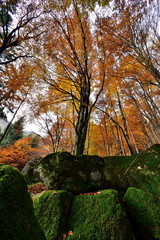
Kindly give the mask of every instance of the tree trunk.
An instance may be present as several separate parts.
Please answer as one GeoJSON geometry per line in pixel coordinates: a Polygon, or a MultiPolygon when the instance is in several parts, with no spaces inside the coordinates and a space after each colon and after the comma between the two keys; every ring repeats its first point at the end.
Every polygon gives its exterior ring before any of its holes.
{"type": "Polygon", "coordinates": [[[117,139],[116,137],[117,141],[116,139],[119,151],[119,155],[122,156],[123,156],[123,154],[120,142],[120,138],[119,134],[118,127],[119,126],[115,125],[117,135],[117,139]]]}
{"type": "Polygon", "coordinates": [[[137,155],[139,152],[139,151],[135,138],[133,133],[130,127],[127,119],[126,118],[126,122],[132,136],[135,147],[137,155]]]}
{"type": "Polygon", "coordinates": [[[88,121],[88,120],[87,118],[85,122],[81,119],[77,122],[76,134],[75,139],[74,154],[75,155],[82,155],[84,150],[87,133],[88,121]]]}
{"type": "Polygon", "coordinates": [[[126,156],[126,154],[123,141],[121,129],[119,128],[120,135],[120,139],[122,148],[123,156],[126,156]]]}
{"type": "MultiPolygon", "coordinates": [[[[119,127],[117,125],[117,124],[116,124],[115,124],[117,136],[117,142],[120,156],[123,156],[123,154],[120,141],[119,131],[119,127]]],[[[117,114],[115,110],[114,103],[113,105],[112,100],[110,97],[111,105],[112,109],[113,109],[116,120],[117,123],[118,123],[118,119],[117,114]]]]}
{"type": "Polygon", "coordinates": [[[82,87],[81,92],[80,109],[78,113],[78,118],[75,131],[75,134],[76,132],[75,138],[74,155],[82,155],[84,151],[85,143],[87,134],[87,130],[90,116],[89,105],[90,87],[82,87]]]}
{"type": "MultiPolygon", "coordinates": [[[[106,124],[105,123],[105,135],[106,133],[105,140],[105,151],[107,156],[110,156],[110,149],[108,136],[108,132],[106,124]]],[[[106,119],[105,122],[106,123],[106,119]]],[[[105,118],[105,115],[104,116],[105,118]]]]}
{"type": "Polygon", "coordinates": [[[90,131],[90,123],[88,124],[87,135],[87,147],[86,154],[88,155],[89,154],[90,140],[90,133],[89,135],[90,131]]]}
{"type": "Polygon", "coordinates": [[[144,123],[148,131],[151,138],[152,143],[155,144],[156,144],[156,141],[152,132],[147,122],[147,121],[144,120],[144,123]]]}
{"type": "Polygon", "coordinates": [[[158,133],[155,131],[159,129],[155,129],[155,125],[154,127],[152,123],[150,123],[150,126],[152,131],[154,135],[157,140],[157,143],[160,143],[160,137],[158,133]]]}
{"type": "Polygon", "coordinates": [[[3,134],[0,139],[0,143],[1,145],[2,141],[6,135],[13,121],[16,116],[16,115],[18,112],[20,108],[26,99],[28,97],[26,96],[20,103],[18,107],[13,115],[12,119],[11,120],[8,124],[3,134]]]}
{"type": "Polygon", "coordinates": [[[143,130],[144,136],[146,140],[147,145],[149,148],[152,144],[152,142],[146,130],[144,122],[143,123],[143,130]]]}
{"type": "Polygon", "coordinates": [[[117,155],[118,155],[117,150],[116,141],[117,143],[116,138],[114,132],[114,130],[112,126],[111,128],[112,134],[115,148],[116,154],[117,155]]]}
{"type": "Polygon", "coordinates": [[[131,155],[134,154],[133,149],[132,149],[129,137],[127,126],[126,119],[124,114],[123,109],[120,98],[118,91],[117,90],[118,104],[122,118],[124,128],[125,138],[127,142],[128,148],[131,155]]]}

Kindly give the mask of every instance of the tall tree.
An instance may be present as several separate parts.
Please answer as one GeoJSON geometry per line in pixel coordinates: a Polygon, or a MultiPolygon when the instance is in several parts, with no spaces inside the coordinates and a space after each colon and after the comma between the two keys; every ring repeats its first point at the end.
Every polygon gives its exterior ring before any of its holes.
{"type": "Polygon", "coordinates": [[[91,20],[88,12],[83,7],[81,4],[74,0],[70,6],[68,5],[68,1],[61,1],[55,2],[50,2],[49,9],[50,13],[48,21],[52,27],[46,36],[44,43],[44,50],[43,54],[47,56],[45,60],[46,64],[38,62],[39,66],[43,73],[43,79],[52,87],[50,87],[62,102],[67,102],[74,107],[77,115],[77,121],[75,125],[75,133],[76,131],[74,154],[78,155],[83,153],[84,149],[88,125],[91,113],[103,89],[104,83],[106,79],[106,72],[105,44],[103,40],[103,34],[95,26],[91,25],[91,20]],[[91,90],[93,96],[91,100],[91,90]],[[48,64],[50,62],[53,64],[48,64]]]}

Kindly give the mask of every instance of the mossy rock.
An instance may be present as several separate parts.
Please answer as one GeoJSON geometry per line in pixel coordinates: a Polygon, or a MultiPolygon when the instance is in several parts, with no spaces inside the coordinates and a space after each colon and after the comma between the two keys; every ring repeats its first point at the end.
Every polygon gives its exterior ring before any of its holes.
{"type": "Polygon", "coordinates": [[[159,240],[160,238],[160,199],[155,197],[151,194],[145,192],[139,189],[129,187],[124,197],[125,201],[126,201],[127,207],[133,227],[134,226],[136,239],[147,240],[159,240]]]}
{"type": "Polygon", "coordinates": [[[117,191],[113,190],[104,190],[101,194],[93,195],[84,195],[74,196],[73,201],[68,220],[68,232],[73,233],[73,236],[68,236],[66,240],[72,239],[76,240],[80,239],[87,240],[129,240],[133,239],[129,224],[126,215],[125,211],[122,205],[121,199],[117,191]]]}
{"type": "Polygon", "coordinates": [[[66,231],[67,222],[67,218],[71,203],[72,198],[72,194],[64,190],[62,191],[57,191],[57,193],[53,193],[53,191],[47,191],[43,192],[40,196],[36,197],[33,199],[35,212],[36,217],[42,229],[45,234],[47,240],[62,240],[63,236],[63,235],[66,231]]]}
{"type": "Polygon", "coordinates": [[[153,194],[158,197],[160,197],[160,144],[157,144],[152,146],[152,147],[141,153],[136,155],[123,157],[124,156],[108,157],[104,157],[106,165],[104,170],[107,183],[107,186],[114,189],[118,190],[121,195],[123,196],[129,187],[135,187],[145,191],[153,194]]]}
{"type": "Polygon", "coordinates": [[[37,163],[37,161],[35,160],[30,160],[32,161],[28,161],[24,167],[21,172],[24,177],[25,180],[27,184],[29,184],[36,183],[37,181],[37,180],[34,173],[34,167],[37,163]]]}
{"type": "Polygon", "coordinates": [[[10,240],[8,239],[17,240],[45,240],[45,237],[35,217],[33,207],[33,203],[30,195],[27,190],[27,186],[23,176],[18,170],[10,166],[4,165],[0,165],[0,239],[5,240],[10,240]]]}
{"type": "Polygon", "coordinates": [[[62,190],[66,190],[75,194],[78,194],[84,192],[91,191],[95,191],[99,189],[103,189],[106,188],[106,182],[104,172],[104,159],[97,156],[73,156],[67,152],[59,152],[50,154],[45,157],[36,165],[34,170],[36,175],[45,184],[48,189],[62,190]]]}

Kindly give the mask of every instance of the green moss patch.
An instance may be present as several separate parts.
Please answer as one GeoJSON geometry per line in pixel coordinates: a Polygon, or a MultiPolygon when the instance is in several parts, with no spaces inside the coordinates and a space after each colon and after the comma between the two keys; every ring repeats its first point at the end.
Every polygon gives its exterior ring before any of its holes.
{"type": "Polygon", "coordinates": [[[103,193],[96,195],[80,195],[74,197],[69,217],[68,224],[68,233],[69,231],[73,232],[73,236],[68,236],[67,239],[72,239],[76,240],[80,239],[91,240],[103,240],[101,239],[110,240],[128,240],[132,238],[127,218],[117,191],[113,190],[104,190],[103,193]]]}
{"type": "Polygon", "coordinates": [[[160,199],[155,197],[151,194],[150,194],[138,189],[129,187],[124,197],[125,200],[127,205],[128,211],[131,217],[132,222],[135,229],[135,234],[137,237],[137,239],[143,239],[147,240],[156,239],[160,239],[160,199]]]}
{"type": "Polygon", "coordinates": [[[20,239],[21,240],[44,240],[45,237],[42,231],[35,218],[34,213],[32,200],[27,190],[27,186],[25,181],[21,173],[16,169],[10,166],[4,165],[0,165],[0,239],[7,240],[11,239],[16,240],[20,239]]]}
{"type": "Polygon", "coordinates": [[[160,197],[160,145],[158,144],[154,145],[145,151],[140,153],[141,154],[131,156],[123,157],[104,157],[106,165],[104,170],[107,183],[107,187],[115,189],[118,190],[121,194],[123,196],[127,190],[128,187],[135,187],[151,193],[158,197],[160,197]]]}
{"type": "Polygon", "coordinates": [[[73,156],[67,152],[59,152],[57,153],[50,154],[44,158],[36,165],[35,170],[36,174],[39,178],[47,187],[49,189],[63,190],[63,189],[73,193],[78,194],[82,192],[93,191],[100,189],[106,188],[106,182],[104,174],[104,168],[105,164],[103,159],[97,156],[73,156]]]}
{"type": "Polygon", "coordinates": [[[35,215],[42,229],[45,234],[47,240],[62,240],[63,235],[66,231],[68,213],[71,203],[72,198],[72,194],[66,191],[57,191],[57,193],[53,193],[53,191],[45,191],[39,196],[34,198],[33,202],[34,202],[35,215]]]}

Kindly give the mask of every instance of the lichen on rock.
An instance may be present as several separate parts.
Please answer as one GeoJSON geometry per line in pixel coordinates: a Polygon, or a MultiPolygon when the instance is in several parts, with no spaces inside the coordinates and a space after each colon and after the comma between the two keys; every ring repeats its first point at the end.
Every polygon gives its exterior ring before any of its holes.
{"type": "Polygon", "coordinates": [[[11,239],[12,240],[28,240],[26,239],[35,240],[45,240],[45,237],[35,217],[33,207],[33,203],[29,193],[27,190],[27,186],[23,176],[18,170],[10,166],[4,165],[0,165],[0,239],[5,240],[11,239]]]}
{"type": "Polygon", "coordinates": [[[126,200],[127,207],[130,217],[132,224],[135,230],[135,234],[138,240],[139,239],[149,240],[156,239],[160,239],[160,199],[156,197],[149,193],[147,193],[139,189],[134,188],[130,187],[124,196],[125,202],[126,200]]]}
{"type": "Polygon", "coordinates": [[[35,167],[35,173],[40,180],[46,185],[48,189],[66,190],[75,194],[78,194],[82,192],[95,191],[99,189],[106,188],[106,182],[104,174],[104,159],[97,156],[88,156],[84,155],[80,156],[73,156],[67,152],[58,152],[56,153],[50,154],[42,159],[35,167]]]}

